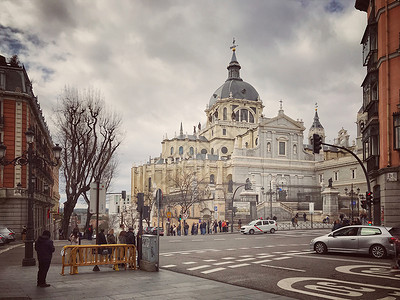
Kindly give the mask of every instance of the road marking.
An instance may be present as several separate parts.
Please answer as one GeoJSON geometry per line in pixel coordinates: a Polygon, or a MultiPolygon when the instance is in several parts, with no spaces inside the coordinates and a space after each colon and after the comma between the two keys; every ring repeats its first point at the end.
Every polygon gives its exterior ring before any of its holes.
{"type": "Polygon", "coordinates": [[[238,256],[244,258],[253,257],[253,255],[241,255],[243,256],[238,256]]]}
{"type": "Polygon", "coordinates": [[[306,270],[299,269],[289,268],[276,266],[268,265],[261,265],[261,266],[270,268],[274,268],[279,269],[291,271],[304,272],[306,272],[306,270]]]}
{"type": "Polygon", "coordinates": [[[236,268],[250,265],[251,264],[244,263],[242,264],[235,265],[229,266],[227,267],[231,268],[236,268]]]}
{"type": "Polygon", "coordinates": [[[159,254],[166,257],[173,256],[173,254],[159,254]]]}
{"type": "Polygon", "coordinates": [[[24,245],[22,244],[17,244],[15,245],[9,246],[8,248],[0,251],[0,255],[1,254],[15,248],[24,245]]]}
{"type": "Polygon", "coordinates": [[[241,248],[238,249],[242,250],[246,250],[251,248],[245,247],[241,248]]]}
{"type": "Polygon", "coordinates": [[[247,238],[235,238],[235,240],[245,240],[247,238]]]}
{"type": "MultiPolygon", "coordinates": [[[[301,256],[304,258],[318,259],[325,260],[330,260],[346,262],[362,263],[362,261],[358,260],[344,259],[334,258],[324,257],[320,257],[317,255],[313,256],[301,256]]],[[[390,265],[390,263],[386,263],[378,262],[368,261],[369,264],[384,265],[390,265]]]]}
{"type": "Polygon", "coordinates": [[[199,266],[187,269],[188,271],[192,271],[205,268],[210,267],[210,265],[203,265],[199,266]]]}
{"type": "Polygon", "coordinates": [[[234,257],[225,257],[221,259],[228,260],[232,260],[236,258],[234,257]]]}
{"type": "Polygon", "coordinates": [[[188,265],[192,264],[196,264],[196,262],[183,262],[183,264],[188,265]]]}
{"type": "Polygon", "coordinates": [[[229,248],[231,249],[225,249],[225,251],[232,251],[237,250],[233,248],[229,248]]]}
{"type": "Polygon", "coordinates": [[[246,261],[255,260],[255,258],[247,258],[243,259],[235,260],[238,262],[242,262],[246,261]]]}
{"type": "Polygon", "coordinates": [[[160,267],[167,268],[176,267],[176,265],[164,265],[166,266],[162,266],[160,267]]]}
{"type": "Polygon", "coordinates": [[[251,247],[254,249],[260,249],[264,247],[255,246],[257,247],[251,247]]]}
{"type": "Polygon", "coordinates": [[[214,241],[224,241],[227,239],[223,238],[216,238],[218,239],[214,239],[214,241]]]}
{"type": "Polygon", "coordinates": [[[204,240],[202,239],[197,239],[193,240],[190,241],[194,242],[199,242],[204,240]]]}
{"type": "Polygon", "coordinates": [[[218,265],[222,265],[234,263],[233,261],[226,261],[224,262],[223,262],[216,263],[212,264],[217,266],[218,265]]]}
{"type": "Polygon", "coordinates": [[[208,259],[206,260],[202,260],[205,262],[213,262],[218,260],[212,259],[208,259]]]}
{"type": "Polygon", "coordinates": [[[266,237],[255,237],[255,239],[266,239],[266,237]]]}
{"type": "Polygon", "coordinates": [[[286,251],[289,252],[298,252],[298,250],[288,250],[290,251],[286,251]]]}
{"type": "Polygon", "coordinates": [[[273,252],[271,253],[278,254],[282,254],[287,252],[273,252]]]}
{"type": "Polygon", "coordinates": [[[260,256],[265,255],[270,255],[270,253],[257,253],[259,254],[255,254],[260,256]]]}
{"type": "Polygon", "coordinates": [[[260,259],[269,257],[273,257],[276,255],[262,255],[264,256],[259,256],[256,258],[260,259]]]}
{"type": "Polygon", "coordinates": [[[342,273],[351,274],[355,274],[358,276],[368,276],[376,278],[378,277],[381,278],[389,279],[400,280],[400,275],[396,274],[393,274],[390,267],[382,266],[381,267],[373,265],[351,265],[349,266],[339,266],[335,268],[335,270],[342,273]],[[365,269],[357,272],[351,270],[357,268],[363,268],[365,269]],[[395,277],[390,276],[390,275],[394,275],[395,277]],[[382,275],[386,275],[387,276],[382,276],[382,275]]]}
{"type": "Polygon", "coordinates": [[[252,262],[254,264],[259,264],[268,262],[272,261],[269,259],[265,259],[267,260],[264,260],[252,262]]]}
{"type": "Polygon", "coordinates": [[[203,274],[207,274],[223,270],[225,270],[225,268],[221,267],[219,268],[212,269],[205,271],[200,272],[203,274]]]}
{"type": "Polygon", "coordinates": [[[284,257],[271,258],[274,260],[282,260],[291,258],[286,256],[284,257]]]}

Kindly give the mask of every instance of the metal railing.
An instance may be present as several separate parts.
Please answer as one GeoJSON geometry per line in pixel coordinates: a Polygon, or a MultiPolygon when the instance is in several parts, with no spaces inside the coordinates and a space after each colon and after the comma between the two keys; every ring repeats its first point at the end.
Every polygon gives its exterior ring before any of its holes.
{"type": "Polygon", "coordinates": [[[62,268],[61,275],[64,275],[64,267],[70,267],[70,274],[73,275],[78,273],[78,267],[81,266],[110,265],[114,265],[114,270],[118,271],[119,267],[118,266],[123,264],[125,271],[127,268],[136,270],[136,248],[134,245],[120,244],[109,244],[105,245],[68,245],[63,247],[62,254],[62,268]]]}
{"type": "Polygon", "coordinates": [[[303,222],[305,221],[299,221],[294,225],[290,222],[277,222],[278,230],[290,230],[309,229],[331,229],[333,225],[333,224],[317,222],[310,223],[312,222],[309,221],[303,222]]]}

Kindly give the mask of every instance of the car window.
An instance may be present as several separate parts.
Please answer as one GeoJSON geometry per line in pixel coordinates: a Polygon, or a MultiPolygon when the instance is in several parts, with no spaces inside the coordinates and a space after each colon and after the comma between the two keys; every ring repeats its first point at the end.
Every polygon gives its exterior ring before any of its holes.
{"type": "Polygon", "coordinates": [[[263,225],[268,225],[269,224],[268,221],[263,221],[263,225]]]}
{"type": "Polygon", "coordinates": [[[269,221],[270,224],[274,224],[274,221],[269,221]]]}
{"type": "Polygon", "coordinates": [[[258,225],[256,226],[261,225],[262,225],[262,221],[258,221],[255,225],[258,225]]]}
{"type": "Polygon", "coordinates": [[[356,227],[346,227],[334,233],[334,236],[356,236],[358,232],[358,228],[356,227]]]}
{"type": "Polygon", "coordinates": [[[361,232],[360,235],[363,236],[377,235],[381,234],[381,230],[379,228],[363,227],[365,228],[361,228],[361,232]]]}

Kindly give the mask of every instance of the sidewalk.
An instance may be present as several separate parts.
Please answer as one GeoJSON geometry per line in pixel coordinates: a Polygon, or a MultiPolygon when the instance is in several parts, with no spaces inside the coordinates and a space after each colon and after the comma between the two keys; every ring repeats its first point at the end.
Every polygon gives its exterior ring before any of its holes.
{"type": "Polygon", "coordinates": [[[22,267],[21,262],[24,255],[24,249],[22,245],[0,254],[0,299],[203,299],[264,299],[287,300],[291,298],[232,285],[161,269],[159,272],[147,272],[139,270],[124,270],[116,272],[107,266],[100,267],[101,272],[92,272],[93,267],[79,267],[79,274],[69,275],[69,268],[64,276],[60,275],[61,265],[58,258],[62,246],[56,241],[56,252],[46,280],[52,285],[47,288],[36,287],[37,266],[29,267],[22,267]]]}

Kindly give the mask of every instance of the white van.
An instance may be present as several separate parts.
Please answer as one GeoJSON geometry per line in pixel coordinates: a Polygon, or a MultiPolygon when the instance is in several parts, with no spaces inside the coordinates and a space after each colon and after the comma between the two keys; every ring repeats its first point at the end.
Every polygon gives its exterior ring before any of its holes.
{"type": "Polygon", "coordinates": [[[275,220],[255,220],[246,225],[242,226],[240,231],[244,234],[266,233],[269,232],[274,234],[277,229],[277,224],[275,220]]]}

